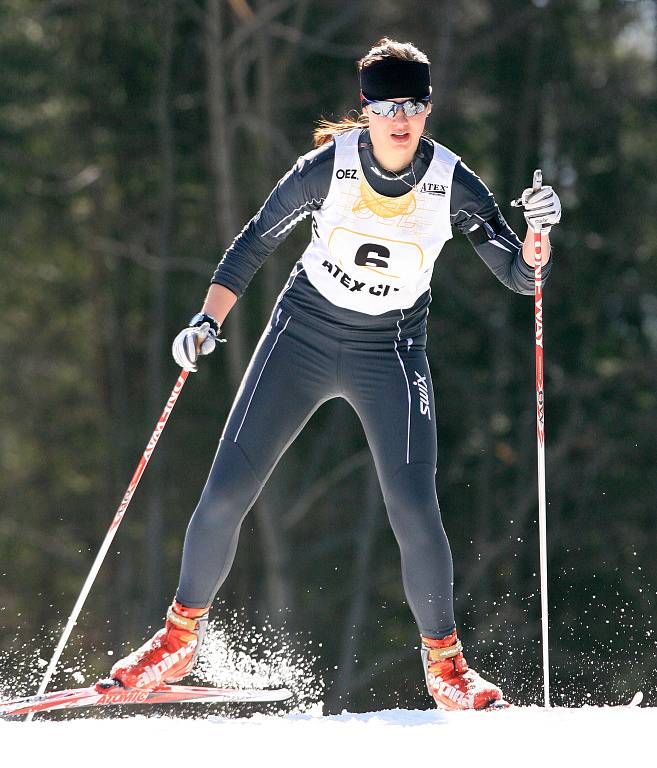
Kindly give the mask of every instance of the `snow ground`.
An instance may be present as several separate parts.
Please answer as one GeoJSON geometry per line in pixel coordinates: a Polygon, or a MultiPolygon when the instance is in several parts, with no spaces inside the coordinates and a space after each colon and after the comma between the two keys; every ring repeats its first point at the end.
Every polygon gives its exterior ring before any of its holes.
{"type": "MultiPolygon", "coordinates": [[[[183,705],[179,708],[138,707],[113,714],[111,710],[80,709],[67,714],[65,720],[35,718],[31,723],[0,721],[0,768],[65,768],[170,768],[298,768],[489,768],[541,768],[608,767],[639,763],[646,768],[657,766],[657,708],[557,708],[523,707],[491,712],[444,712],[393,709],[361,714],[321,715],[324,686],[314,671],[314,646],[304,637],[290,637],[266,624],[261,630],[223,612],[221,624],[212,621],[195,672],[195,684],[242,687],[291,688],[299,705],[296,712],[281,716],[258,714],[258,705],[252,705],[252,717],[222,717],[222,705],[183,705]]],[[[46,661],[40,661],[39,650],[45,640],[44,635],[0,656],[0,698],[31,694],[37,689],[46,661]]],[[[64,669],[54,688],[90,684],[98,673],[85,669],[84,661],[73,661],[71,669],[64,669]]]]}
{"type": "Polygon", "coordinates": [[[386,710],[368,713],[321,716],[319,706],[315,712],[283,716],[255,715],[249,718],[229,719],[214,714],[193,720],[141,715],[128,719],[72,719],[65,721],[0,722],[1,765],[59,767],[152,766],[181,765],[266,767],[327,766],[342,768],[359,765],[396,768],[440,766],[459,768],[500,765],[505,768],[593,766],[597,768],[617,766],[640,759],[645,766],[657,765],[657,708],[559,708],[546,711],[538,707],[510,709],[506,711],[442,713],[435,711],[386,710]]]}

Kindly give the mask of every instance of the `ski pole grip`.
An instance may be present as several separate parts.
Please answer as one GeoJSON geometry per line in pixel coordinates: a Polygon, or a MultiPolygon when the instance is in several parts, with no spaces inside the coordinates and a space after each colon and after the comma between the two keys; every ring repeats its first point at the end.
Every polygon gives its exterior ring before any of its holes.
{"type": "MultiPolygon", "coordinates": [[[[539,191],[542,187],[542,169],[535,169],[533,176],[532,185],[532,191],[534,192],[539,191]]],[[[524,207],[523,196],[511,201],[510,204],[513,207],[524,207]]]]}

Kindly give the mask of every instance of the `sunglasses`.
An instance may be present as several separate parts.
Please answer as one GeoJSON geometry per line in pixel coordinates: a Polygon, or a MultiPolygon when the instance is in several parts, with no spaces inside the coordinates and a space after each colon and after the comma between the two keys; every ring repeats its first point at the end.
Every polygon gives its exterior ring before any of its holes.
{"type": "Polygon", "coordinates": [[[368,105],[373,113],[387,118],[392,120],[401,109],[407,117],[411,117],[420,114],[424,112],[430,100],[430,96],[423,99],[410,99],[401,103],[385,100],[381,101],[375,100],[370,100],[363,96],[361,100],[362,105],[368,105]]]}

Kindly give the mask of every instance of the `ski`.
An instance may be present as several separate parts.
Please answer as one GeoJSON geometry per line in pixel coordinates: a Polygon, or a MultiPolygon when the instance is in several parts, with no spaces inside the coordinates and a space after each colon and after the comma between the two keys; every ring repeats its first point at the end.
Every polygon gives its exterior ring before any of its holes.
{"type": "MultiPolygon", "coordinates": [[[[603,709],[622,709],[639,708],[643,700],[643,691],[637,691],[629,702],[623,703],[603,705],[603,709]]],[[[591,705],[583,705],[587,707],[591,705]]]]}
{"type": "Polygon", "coordinates": [[[0,701],[0,718],[13,717],[41,712],[97,706],[160,704],[190,702],[206,703],[229,702],[270,702],[286,700],[292,696],[292,692],[287,689],[243,689],[180,685],[162,685],[157,688],[150,690],[112,686],[105,688],[101,686],[58,691],[6,701],[0,701]]]}
{"type": "Polygon", "coordinates": [[[637,691],[634,695],[632,699],[628,704],[619,706],[624,707],[632,708],[639,707],[643,700],[643,695],[642,691],[637,691]]]}
{"type": "Polygon", "coordinates": [[[490,703],[481,710],[484,711],[497,711],[516,707],[512,704],[504,699],[499,699],[490,703]]]}
{"type": "MultiPolygon", "coordinates": [[[[632,698],[630,702],[623,704],[619,704],[605,705],[605,708],[638,708],[641,704],[643,700],[643,695],[642,691],[637,691],[632,698]]],[[[507,709],[515,709],[519,708],[518,706],[510,703],[503,699],[491,702],[488,706],[484,707],[481,711],[497,711],[507,709]]]]}

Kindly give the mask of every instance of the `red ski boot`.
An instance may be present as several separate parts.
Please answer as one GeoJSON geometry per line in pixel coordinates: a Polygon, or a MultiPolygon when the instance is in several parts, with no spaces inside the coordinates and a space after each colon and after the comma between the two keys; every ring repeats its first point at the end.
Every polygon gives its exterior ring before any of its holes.
{"type": "Polygon", "coordinates": [[[442,639],[433,639],[422,636],[421,653],[424,665],[426,681],[429,692],[433,697],[438,708],[444,710],[484,709],[490,707],[509,706],[504,702],[502,692],[500,688],[482,678],[479,674],[470,669],[462,653],[462,645],[455,632],[442,639]]]}
{"type": "Polygon", "coordinates": [[[128,688],[153,689],[164,683],[172,683],[185,677],[191,670],[203,640],[207,625],[209,608],[200,609],[187,607],[174,600],[168,610],[165,628],[158,631],[153,638],[112,667],[110,677],[121,685],[128,688]]]}

